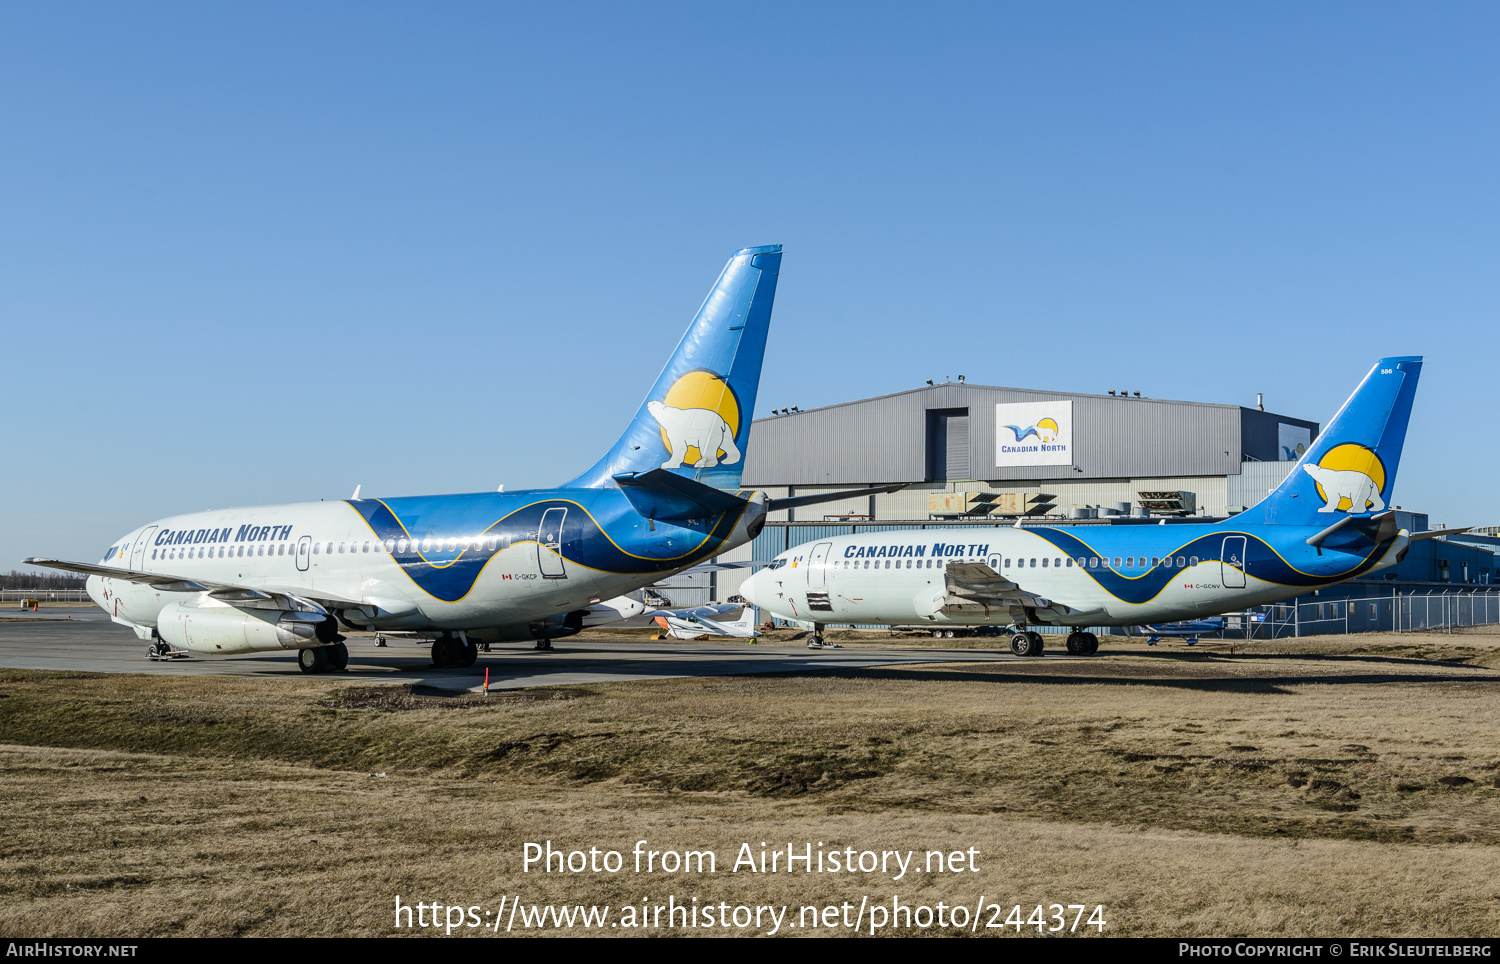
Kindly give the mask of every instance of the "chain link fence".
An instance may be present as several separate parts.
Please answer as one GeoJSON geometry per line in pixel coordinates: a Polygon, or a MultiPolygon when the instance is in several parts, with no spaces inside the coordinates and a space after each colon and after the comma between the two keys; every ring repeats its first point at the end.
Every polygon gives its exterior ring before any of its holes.
{"type": "Polygon", "coordinates": [[[1401,593],[1386,597],[1350,598],[1339,600],[1276,604],[1259,607],[1260,620],[1251,613],[1226,616],[1225,637],[1270,639],[1283,637],[1372,632],[1451,631],[1455,628],[1500,623],[1500,591],[1473,589],[1401,593]]]}

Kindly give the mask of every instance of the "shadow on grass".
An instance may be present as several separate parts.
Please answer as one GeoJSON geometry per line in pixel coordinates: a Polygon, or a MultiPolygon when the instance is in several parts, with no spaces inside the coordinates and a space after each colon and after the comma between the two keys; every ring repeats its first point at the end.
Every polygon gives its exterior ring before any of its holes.
{"type": "Polygon", "coordinates": [[[1500,689],[1500,673],[1490,679],[1474,680],[1414,674],[1359,674],[1283,676],[1252,678],[1236,677],[1212,678],[1166,678],[1147,676],[1056,675],[1041,673],[921,668],[891,668],[873,667],[786,673],[755,674],[758,678],[903,681],[917,682],[972,683],[999,685],[1112,686],[1116,687],[1143,686],[1198,692],[1262,694],[1292,694],[1290,687],[1312,685],[1438,684],[1488,682],[1500,689]]]}

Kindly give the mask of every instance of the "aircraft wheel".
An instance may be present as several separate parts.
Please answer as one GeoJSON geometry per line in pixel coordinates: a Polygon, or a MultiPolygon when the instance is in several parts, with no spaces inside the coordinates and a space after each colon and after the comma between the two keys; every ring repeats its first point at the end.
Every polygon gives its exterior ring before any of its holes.
{"type": "Polygon", "coordinates": [[[468,641],[459,648],[459,654],[458,665],[465,667],[473,666],[477,660],[479,650],[477,644],[472,641],[468,641]]]}
{"type": "Polygon", "coordinates": [[[944,630],[944,638],[954,638],[955,634],[954,630],[944,630]]]}
{"type": "Polygon", "coordinates": [[[327,648],[327,660],[330,668],[334,670],[343,670],[347,668],[349,655],[347,646],[343,643],[339,643],[327,648]]]}
{"type": "Polygon", "coordinates": [[[1089,652],[1086,634],[1076,631],[1069,634],[1066,640],[1066,650],[1071,655],[1085,655],[1089,652]]]}
{"type": "Polygon", "coordinates": [[[1084,634],[1087,639],[1087,653],[1090,655],[1096,654],[1099,647],[1099,641],[1097,635],[1090,632],[1084,634]]]}
{"type": "Polygon", "coordinates": [[[943,630],[931,630],[931,638],[943,638],[943,630]]]}
{"type": "Polygon", "coordinates": [[[328,655],[323,647],[315,647],[298,650],[298,664],[302,672],[310,674],[317,674],[327,671],[329,664],[328,655]]]}
{"type": "Polygon", "coordinates": [[[1013,654],[1019,656],[1026,656],[1031,655],[1031,645],[1030,634],[1023,632],[1018,632],[1012,636],[1010,643],[1010,647],[1013,654]]]}
{"type": "Polygon", "coordinates": [[[1025,634],[1029,640],[1029,650],[1027,655],[1038,657],[1043,654],[1044,642],[1041,634],[1034,632],[1029,632],[1025,634]]]}
{"type": "Polygon", "coordinates": [[[817,634],[813,634],[808,637],[806,645],[808,649],[821,649],[823,646],[823,638],[817,634]]]}
{"type": "Polygon", "coordinates": [[[536,641],[535,650],[542,651],[550,651],[552,647],[550,639],[541,639],[536,641]]]}
{"type": "Polygon", "coordinates": [[[456,648],[455,641],[445,635],[434,640],[431,651],[432,660],[435,667],[440,668],[445,668],[456,665],[456,648]]]}

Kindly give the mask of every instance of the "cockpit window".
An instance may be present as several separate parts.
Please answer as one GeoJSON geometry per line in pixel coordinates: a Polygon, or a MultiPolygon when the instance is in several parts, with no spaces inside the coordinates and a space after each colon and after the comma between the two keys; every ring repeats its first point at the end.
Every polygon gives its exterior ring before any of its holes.
{"type": "Polygon", "coordinates": [[[781,568],[786,565],[786,559],[776,559],[767,567],[773,570],[781,568]]]}

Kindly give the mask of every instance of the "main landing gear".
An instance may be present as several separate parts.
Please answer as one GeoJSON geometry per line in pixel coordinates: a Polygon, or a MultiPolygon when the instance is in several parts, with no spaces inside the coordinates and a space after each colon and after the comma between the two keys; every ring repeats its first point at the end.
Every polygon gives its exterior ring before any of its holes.
{"type": "Polygon", "coordinates": [[[347,666],[349,656],[347,646],[342,642],[331,645],[301,649],[298,653],[299,667],[303,673],[314,674],[344,670],[347,666]]]}
{"type": "Polygon", "coordinates": [[[1041,656],[1043,652],[1043,640],[1041,634],[1028,631],[1018,631],[1011,638],[1010,647],[1013,655],[1033,657],[1041,656]]]}
{"type": "Polygon", "coordinates": [[[445,633],[432,642],[432,658],[435,668],[466,667],[474,665],[478,656],[478,645],[463,636],[457,637],[445,633]]]}
{"type": "Polygon", "coordinates": [[[1086,632],[1076,631],[1069,634],[1066,643],[1067,652],[1071,655],[1092,655],[1098,651],[1098,639],[1095,634],[1086,632]]]}

